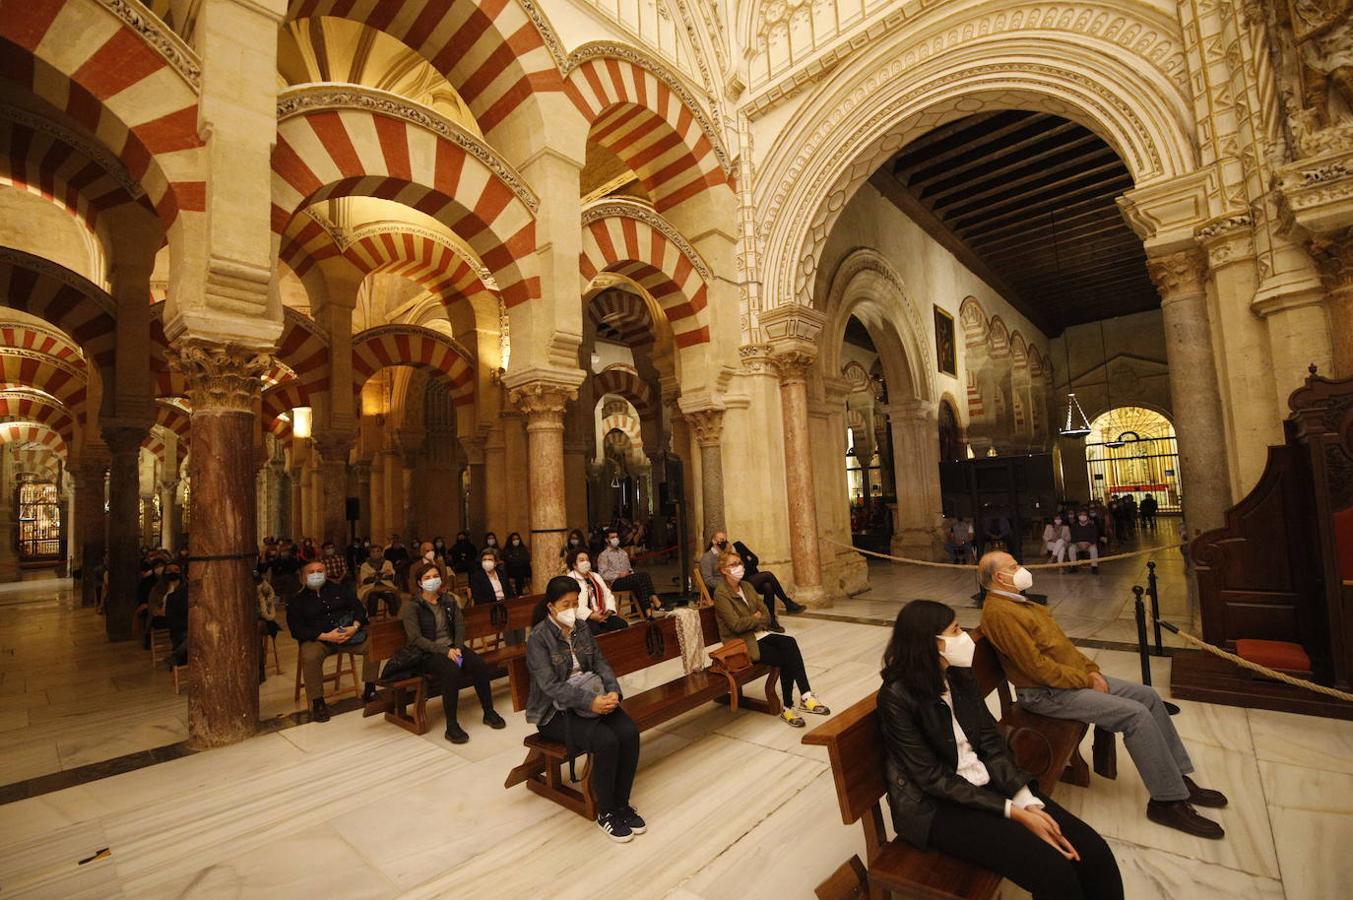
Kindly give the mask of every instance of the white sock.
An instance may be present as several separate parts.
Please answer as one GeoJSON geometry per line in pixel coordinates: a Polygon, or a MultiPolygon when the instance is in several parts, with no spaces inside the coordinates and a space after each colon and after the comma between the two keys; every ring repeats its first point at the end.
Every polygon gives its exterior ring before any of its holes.
{"type": "Polygon", "coordinates": [[[814,694],[810,691],[801,693],[801,702],[805,703],[811,699],[813,699],[814,694]]]}

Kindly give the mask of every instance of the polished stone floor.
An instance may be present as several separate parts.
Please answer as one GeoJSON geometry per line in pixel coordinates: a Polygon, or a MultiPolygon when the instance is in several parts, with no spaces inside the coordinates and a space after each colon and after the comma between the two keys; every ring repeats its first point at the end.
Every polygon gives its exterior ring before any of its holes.
{"type": "MultiPolygon", "coordinates": [[[[625,897],[810,898],[813,887],[851,854],[864,852],[861,829],[841,824],[824,751],[800,744],[801,733],[766,717],[708,705],[645,735],[635,802],[650,820],[650,832],[626,846],[613,845],[592,825],[520,788],[502,789],[504,775],[520,760],[527,727],[520,714],[508,714],[509,729],[494,733],[479,724],[468,695],[461,716],[473,739],[457,748],[440,739],[440,703],[432,703],[433,731],[421,738],[355,712],[266,734],[232,748],[196,754],[0,806],[0,883],[7,895],[43,897],[393,897],[594,897],[603,885],[625,897]],[[107,847],[107,857],[77,865],[107,847]]],[[[1199,780],[1228,792],[1233,806],[1217,815],[1229,834],[1222,842],[1203,842],[1151,824],[1142,814],[1147,794],[1125,754],[1115,783],[1095,777],[1089,789],[1061,786],[1055,796],[1107,836],[1133,898],[1287,897],[1291,900],[1341,897],[1353,871],[1353,723],[1184,702],[1179,724],[1199,768],[1199,780]]],[[[140,650],[106,645],[92,612],[74,609],[48,586],[0,593],[0,749],[5,782],[181,739],[185,706],[140,650]]],[[[972,624],[969,576],[880,565],[870,569],[874,589],[819,616],[786,620],[801,643],[817,694],[841,709],[872,691],[887,630],[866,620],[889,621],[903,600],[924,596],[948,600],[972,624]]],[[[1038,573],[1037,587],[1110,675],[1139,678],[1137,656],[1090,643],[1125,641],[1135,633],[1129,617],[1134,571],[1091,576],[1038,573]]],[[[291,711],[292,652],[282,640],[284,676],[271,676],[264,690],[265,716],[291,711]]],[[[1182,562],[1161,557],[1163,602],[1182,602],[1182,562]]],[[[631,692],[679,673],[676,661],[624,680],[631,692]]],[[[1154,683],[1168,686],[1169,659],[1154,660],[1154,683]]],[[[508,712],[505,685],[499,685],[500,710],[508,712]]]]}

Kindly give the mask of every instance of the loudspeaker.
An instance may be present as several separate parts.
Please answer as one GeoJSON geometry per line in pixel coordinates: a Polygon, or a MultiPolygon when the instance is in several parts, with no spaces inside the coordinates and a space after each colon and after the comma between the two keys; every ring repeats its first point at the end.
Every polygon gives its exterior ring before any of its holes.
{"type": "Polygon", "coordinates": [[[360,518],[360,505],[359,498],[355,497],[347,497],[345,503],[345,513],[347,522],[357,522],[360,518]]]}

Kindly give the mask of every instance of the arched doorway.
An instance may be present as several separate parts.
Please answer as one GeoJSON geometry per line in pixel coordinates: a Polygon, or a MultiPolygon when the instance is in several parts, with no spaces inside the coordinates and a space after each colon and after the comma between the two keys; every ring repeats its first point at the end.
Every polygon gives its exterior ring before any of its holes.
{"type": "Polygon", "coordinates": [[[1125,406],[1102,413],[1091,422],[1091,432],[1086,438],[1085,452],[1091,499],[1107,503],[1110,498],[1130,496],[1139,503],[1148,496],[1154,497],[1160,512],[1175,513],[1180,511],[1181,484],[1177,443],[1173,424],[1161,413],[1141,407],[1125,406]]]}

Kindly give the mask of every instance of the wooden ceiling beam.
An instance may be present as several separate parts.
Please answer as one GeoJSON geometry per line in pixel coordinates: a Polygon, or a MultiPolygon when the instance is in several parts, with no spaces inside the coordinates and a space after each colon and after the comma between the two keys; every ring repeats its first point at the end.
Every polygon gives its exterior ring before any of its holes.
{"type": "MultiPolygon", "coordinates": [[[[981,178],[988,181],[995,181],[1012,176],[1024,169],[1032,169],[1048,159],[1070,151],[1077,150],[1103,143],[1095,135],[1088,133],[1068,143],[1056,145],[1045,150],[1012,161],[984,171],[981,178]]],[[[924,202],[937,205],[943,202],[946,198],[971,186],[972,181],[961,177],[949,177],[928,186],[918,194],[924,202]]]]}
{"type": "Polygon", "coordinates": [[[936,213],[945,218],[963,218],[971,214],[993,211],[1008,207],[1019,207],[1064,195],[1069,187],[1080,185],[1091,188],[1100,183],[1125,181],[1130,184],[1131,178],[1116,155],[1112,154],[1097,165],[1086,165],[1086,161],[1078,160],[1060,169],[1052,169],[1031,177],[1034,181],[1021,190],[1018,182],[994,186],[985,192],[988,196],[984,204],[981,195],[963,199],[950,208],[938,204],[934,206],[936,213]]]}

